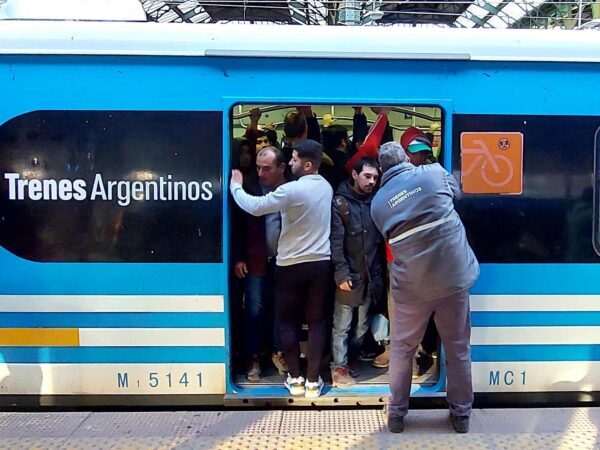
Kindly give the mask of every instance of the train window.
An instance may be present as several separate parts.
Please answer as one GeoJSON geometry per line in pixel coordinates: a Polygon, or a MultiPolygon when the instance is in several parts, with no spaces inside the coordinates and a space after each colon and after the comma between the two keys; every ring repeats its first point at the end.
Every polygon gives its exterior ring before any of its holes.
{"type": "Polygon", "coordinates": [[[596,131],[595,139],[594,180],[594,214],[593,237],[593,244],[595,252],[600,256],[600,220],[599,216],[600,212],[600,204],[599,206],[600,198],[600,126],[596,131]]]}
{"type": "MultiPolygon", "coordinates": [[[[384,130],[380,143],[392,140],[398,141],[408,127],[417,127],[428,137],[432,144],[433,155],[439,159],[442,148],[441,137],[442,110],[438,107],[399,105],[380,107],[356,107],[345,105],[320,105],[311,107],[283,105],[236,105],[232,112],[232,136],[234,140],[232,148],[234,152],[245,137],[255,139],[253,132],[258,131],[260,135],[259,146],[268,139],[264,134],[268,135],[280,145],[285,143],[284,122],[287,113],[301,111],[308,114],[308,137],[317,139],[323,143],[325,153],[331,153],[333,142],[329,137],[335,133],[329,131],[336,129],[346,130],[349,140],[348,153],[354,152],[362,143],[382,108],[388,111],[389,124],[384,130]],[[252,130],[252,118],[253,110],[257,121],[257,130],[252,130]]],[[[233,166],[240,163],[233,157],[233,166]]]]}
{"type": "Polygon", "coordinates": [[[20,257],[36,261],[93,262],[115,261],[134,262],[218,262],[222,260],[222,193],[221,184],[222,112],[90,111],[37,111],[14,118],[0,127],[0,167],[2,171],[0,245],[20,257]]]}
{"type": "MultiPolygon", "coordinates": [[[[523,166],[522,191],[521,195],[485,194],[465,194],[458,206],[459,212],[465,224],[470,242],[480,262],[489,263],[526,263],[597,262],[598,258],[593,245],[590,232],[593,227],[593,192],[594,140],[598,149],[596,132],[598,125],[597,117],[548,116],[465,115],[453,115],[452,156],[457,178],[460,178],[460,138],[466,133],[475,134],[508,132],[523,136],[523,166]]],[[[596,236],[599,228],[595,224],[596,236]]]]}

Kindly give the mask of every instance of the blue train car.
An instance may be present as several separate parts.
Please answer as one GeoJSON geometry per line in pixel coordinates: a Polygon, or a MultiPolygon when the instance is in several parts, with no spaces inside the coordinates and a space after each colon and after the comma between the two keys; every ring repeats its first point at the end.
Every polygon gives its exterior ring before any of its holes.
{"type": "MultiPolygon", "coordinates": [[[[282,384],[238,384],[231,362],[233,358],[230,241],[230,199],[227,195],[233,118],[237,105],[381,105],[437,108],[442,112],[441,161],[463,184],[467,193],[458,205],[474,249],[482,265],[481,278],[472,290],[473,360],[474,389],[479,396],[567,394],[580,401],[593,401],[600,390],[600,287],[597,154],[600,150],[600,35],[594,32],[563,32],[370,28],[335,28],[298,27],[29,21],[0,22],[0,405],[119,405],[272,404],[289,401],[282,384]]],[[[384,383],[364,383],[348,390],[328,389],[317,404],[379,404],[388,392],[384,383]]],[[[444,396],[444,363],[437,383],[414,385],[414,395],[429,398],[444,396]]]]}

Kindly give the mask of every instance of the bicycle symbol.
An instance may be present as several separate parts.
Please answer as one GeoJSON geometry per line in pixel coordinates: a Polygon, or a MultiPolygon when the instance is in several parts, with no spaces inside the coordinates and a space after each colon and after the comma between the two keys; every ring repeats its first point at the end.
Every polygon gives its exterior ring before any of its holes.
{"type": "Polygon", "coordinates": [[[473,145],[477,148],[462,148],[462,155],[477,155],[469,167],[464,170],[463,177],[469,177],[477,167],[480,167],[481,175],[482,180],[490,186],[499,188],[508,184],[512,179],[514,173],[514,169],[511,161],[506,156],[498,154],[492,154],[484,141],[480,140],[474,140],[473,145]],[[505,174],[499,181],[495,181],[500,174],[505,174]],[[501,166],[505,166],[505,170],[501,170],[501,166]],[[479,164],[484,157],[483,163],[479,164]]]}

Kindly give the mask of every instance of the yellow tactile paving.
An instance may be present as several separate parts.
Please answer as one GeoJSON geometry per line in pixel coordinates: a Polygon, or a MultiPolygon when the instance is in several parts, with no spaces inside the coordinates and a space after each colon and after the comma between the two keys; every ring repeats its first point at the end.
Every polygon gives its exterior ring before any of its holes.
{"type": "Polygon", "coordinates": [[[42,347],[61,346],[79,346],[79,332],[77,328],[0,328],[0,346],[38,346],[42,347]]]}
{"type": "Polygon", "coordinates": [[[494,409],[473,411],[470,433],[462,436],[453,432],[445,410],[412,410],[407,418],[405,433],[392,435],[387,430],[380,410],[353,410],[221,411],[105,412],[83,413],[0,413],[0,449],[132,449],[289,450],[316,449],[339,450],[343,449],[358,450],[394,449],[455,450],[525,450],[530,449],[585,450],[600,449],[600,408],[540,408],[536,409],[494,409]]]}

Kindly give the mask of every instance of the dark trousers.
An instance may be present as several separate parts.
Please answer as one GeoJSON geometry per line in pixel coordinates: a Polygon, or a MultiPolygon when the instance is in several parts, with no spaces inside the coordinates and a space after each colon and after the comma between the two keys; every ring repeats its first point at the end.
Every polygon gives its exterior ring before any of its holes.
{"type": "Polygon", "coordinates": [[[327,303],[327,297],[331,281],[331,261],[323,261],[302,263],[289,266],[277,266],[275,274],[275,286],[276,318],[279,328],[282,346],[285,353],[290,375],[295,378],[301,376],[299,355],[300,329],[304,316],[308,325],[308,353],[307,380],[313,382],[318,380],[320,364],[324,352],[327,334],[327,323],[326,319],[327,303]]]}
{"type": "Polygon", "coordinates": [[[471,371],[471,359],[470,338],[471,326],[470,321],[469,292],[463,291],[448,297],[429,302],[416,304],[406,304],[394,302],[394,322],[390,360],[390,388],[391,394],[388,407],[388,413],[393,416],[403,416],[407,414],[412,378],[412,361],[418,346],[422,339],[432,313],[445,350],[447,375],[447,399],[453,416],[466,416],[470,415],[473,398],[471,371]]]}
{"type": "Polygon", "coordinates": [[[264,339],[270,345],[273,352],[281,351],[281,345],[278,328],[274,319],[274,314],[273,283],[275,264],[273,262],[267,264],[267,272],[264,276],[246,275],[244,282],[244,344],[246,360],[250,361],[254,357],[258,356],[264,339]]]}

